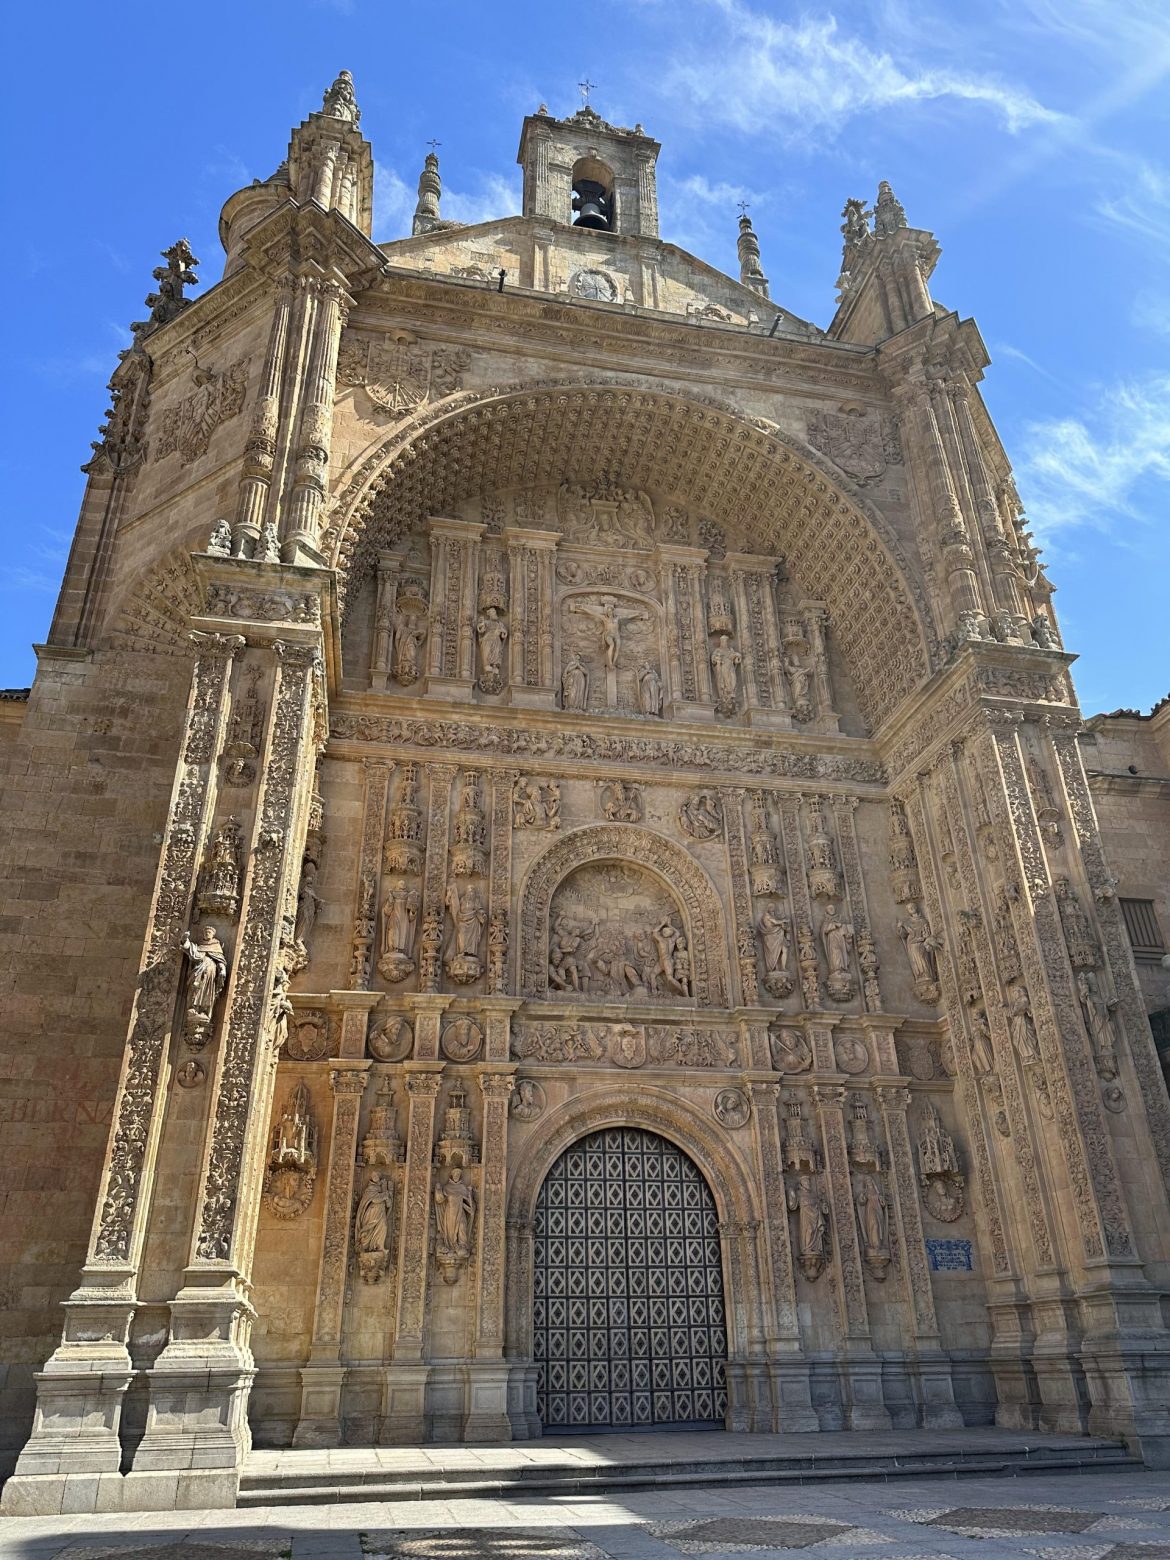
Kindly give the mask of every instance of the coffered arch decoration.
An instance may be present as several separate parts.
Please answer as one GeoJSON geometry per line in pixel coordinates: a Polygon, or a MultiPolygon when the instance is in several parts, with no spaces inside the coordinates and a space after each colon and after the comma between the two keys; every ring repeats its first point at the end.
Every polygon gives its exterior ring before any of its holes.
{"type": "Polygon", "coordinates": [[[712,403],[617,383],[491,391],[456,398],[424,410],[365,456],[335,498],[324,545],[338,570],[341,598],[373,568],[374,555],[433,514],[450,513],[473,497],[506,489],[592,480],[600,470],[627,487],[673,495],[713,519],[744,549],[782,556],[802,593],[827,604],[838,648],[848,665],[863,712],[873,730],[923,681],[940,654],[920,585],[889,525],[865,499],[845,493],[819,457],[768,422],[747,420],[712,403]]]}
{"type": "MultiPolygon", "coordinates": [[[[685,1152],[699,1168],[714,1198],[722,1232],[757,1229],[764,1212],[752,1174],[732,1140],[711,1115],[705,1114],[676,1092],[658,1086],[640,1086],[637,1091],[600,1086],[583,1090],[541,1119],[539,1131],[520,1145],[510,1166],[507,1220],[510,1236],[506,1276],[506,1353],[513,1358],[531,1357],[532,1339],[530,1254],[519,1237],[531,1232],[539,1191],[553,1165],[568,1147],[591,1133],[615,1127],[641,1128],[662,1136],[685,1152]]],[[[751,1352],[754,1309],[750,1287],[756,1280],[744,1274],[741,1256],[724,1238],[724,1258],[729,1357],[742,1359],[751,1352]]]]}
{"type": "Polygon", "coordinates": [[[521,982],[524,996],[541,999],[550,995],[549,964],[550,912],[557,889],[579,868],[601,863],[644,870],[682,910],[691,955],[694,998],[700,1007],[726,1007],[730,1001],[726,951],[728,938],[721,901],[705,872],[681,846],[664,836],[633,824],[609,823],[583,827],[562,835],[531,867],[521,894],[521,982]]]}

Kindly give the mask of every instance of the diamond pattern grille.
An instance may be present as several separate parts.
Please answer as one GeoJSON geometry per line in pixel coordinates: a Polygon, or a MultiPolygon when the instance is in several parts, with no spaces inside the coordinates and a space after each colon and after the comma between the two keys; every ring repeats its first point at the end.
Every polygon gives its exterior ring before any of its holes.
{"type": "Polygon", "coordinates": [[[726,1411],[726,1326],[717,1214],[709,1188],[695,1164],[673,1144],[647,1131],[625,1128],[594,1133],[575,1144],[558,1159],[540,1190],[534,1225],[534,1351],[538,1374],[538,1412],[544,1427],[583,1428],[722,1421],[726,1411]]]}

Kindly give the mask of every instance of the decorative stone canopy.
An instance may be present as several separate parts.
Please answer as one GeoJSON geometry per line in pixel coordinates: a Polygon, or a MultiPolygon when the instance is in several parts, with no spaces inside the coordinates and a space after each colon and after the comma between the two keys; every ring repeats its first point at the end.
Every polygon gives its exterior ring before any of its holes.
{"type": "Polygon", "coordinates": [[[930,663],[928,616],[891,528],[872,509],[836,486],[816,457],[769,423],[745,421],[712,404],[624,385],[593,385],[489,393],[446,402],[402,426],[367,457],[336,501],[326,544],[332,544],[341,595],[373,565],[374,555],[432,514],[445,513],[476,495],[531,485],[589,480],[601,469],[621,484],[671,496],[718,521],[741,548],[782,557],[793,579],[806,595],[827,603],[837,642],[854,678],[860,707],[874,729],[924,680],[930,663]]]}

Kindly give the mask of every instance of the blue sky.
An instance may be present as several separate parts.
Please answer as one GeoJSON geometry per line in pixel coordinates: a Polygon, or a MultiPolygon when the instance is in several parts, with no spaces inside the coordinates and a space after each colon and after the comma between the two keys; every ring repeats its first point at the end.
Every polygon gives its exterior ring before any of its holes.
{"type": "Polygon", "coordinates": [[[538,0],[402,5],[399,0],[210,0],[191,11],[128,0],[101,7],[19,6],[8,24],[4,135],[9,236],[1,252],[8,333],[2,466],[7,566],[0,581],[0,686],[27,685],[35,664],[29,646],[46,634],[84,483],[79,471],[106,405],[104,386],[141,306],[159,250],[185,233],[210,284],[221,268],[216,222],[224,198],[281,161],[290,127],[316,107],[336,69],[351,68],[377,164],[375,238],[405,233],[427,139],[439,138],[447,217],[475,220],[520,208],[515,154],[521,118],[543,99],[556,114],[574,110],[582,76],[594,79],[593,105],[618,123],[640,121],[664,144],[659,166],[663,235],[734,274],[737,200],[749,199],[774,299],[822,325],[833,313],[842,202],[890,178],[913,224],[934,230],[944,250],[932,286],[939,301],[977,320],[994,361],[983,385],[1047,559],[1084,709],[1147,708],[1170,688],[1170,17],[1167,0],[894,0],[802,6],[775,0],[594,0],[588,8],[538,0]]]}

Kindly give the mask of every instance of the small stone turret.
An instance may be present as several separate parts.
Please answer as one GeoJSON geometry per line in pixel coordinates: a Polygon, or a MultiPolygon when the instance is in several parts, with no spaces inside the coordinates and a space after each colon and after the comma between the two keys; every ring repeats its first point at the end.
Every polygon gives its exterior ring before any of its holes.
{"type": "Polygon", "coordinates": [[[418,184],[418,200],[412,222],[412,237],[449,228],[457,224],[442,221],[440,206],[442,190],[438,158],[432,144],[432,150],[427,154],[418,184]]]}
{"type": "Polygon", "coordinates": [[[839,305],[828,334],[839,339],[869,343],[886,340],[931,314],[934,307],[927,285],[941,251],[932,233],[908,226],[905,210],[888,181],[882,180],[873,210],[858,198],[847,200],[842,214],[843,256],[838,281],[839,305]]]}
{"type": "Polygon", "coordinates": [[[762,268],[759,242],[745,206],[739,219],[739,233],[737,243],[741,282],[766,298],[769,296],[767,279],[762,268]]]}
{"type": "Polygon", "coordinates": [[[292,196],[302,205],[312,201],[327,210],[336,210],[370,237],[372,225],[373,162],[371,149],[357,128],[361,118],[350,73],[343,70],[325,93],[321,111],[312,114],[292,134],[288,158],[288,175],[292,196]]]}

